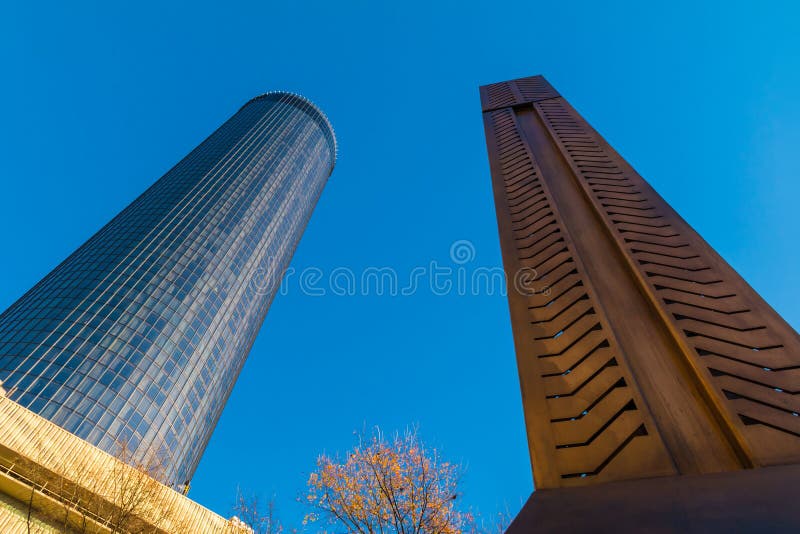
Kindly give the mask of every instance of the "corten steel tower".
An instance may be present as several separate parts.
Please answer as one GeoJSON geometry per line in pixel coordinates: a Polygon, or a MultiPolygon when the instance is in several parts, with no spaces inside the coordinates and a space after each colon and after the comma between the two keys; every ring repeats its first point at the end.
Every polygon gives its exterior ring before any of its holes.
{"type": "Polygon", "coordinates": [[[510,281],[526,270],[533,283],[509,290],[509,303],[536,491],[509,531],[522,533],[530,528],[605,531],[645,528],[774,527],[800,524],[800,512],[789,497],[800,480],[800,339],[795,331],[726,263],[540,75],[483,86],[480,91],[504,266],[510,281]]]}
{"type": "Polygon", "coordinates": [[[253,99],[151,187],[0,316],[0,382],[11,399],[112,454],[124,442],[132,461],[147,461],[150,454],[159,454],[165,461],[164,481],[178,485],[190,479],[249,351],[288,263],[335,163],[336,143],[330,123],[319,109],[301,96],[276,91],[253,99]]]}

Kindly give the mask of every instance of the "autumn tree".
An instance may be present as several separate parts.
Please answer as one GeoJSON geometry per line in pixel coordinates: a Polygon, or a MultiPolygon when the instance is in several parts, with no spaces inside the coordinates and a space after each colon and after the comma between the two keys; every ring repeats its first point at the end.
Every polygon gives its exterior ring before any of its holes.
{"type": "Polygon", "coordinates": [[[413,429],[389,438],[377,430],[370,436],[360,437],[358,445],[342,459],[323,454],[317,459],[316,470],[309,476],[307,502],[312,510],[306,517],[306,522],[321,521],[359,534],[459,534],[473,531],[473,520],[471,515],[458,509],[458,483],[462,468],[441,459],[437,450],[426,448],[413,429]]]}

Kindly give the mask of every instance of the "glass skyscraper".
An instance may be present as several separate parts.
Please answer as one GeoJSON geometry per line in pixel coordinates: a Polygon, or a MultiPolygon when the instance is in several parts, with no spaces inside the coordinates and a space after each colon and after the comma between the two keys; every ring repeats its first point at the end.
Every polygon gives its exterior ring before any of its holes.
{"type": "Polygon", "coordinates": [[[0,316],[0,386],[13,400],[113,455],[123,443],[134,461],[144,461],[155,453],[164,459],[164,481],[175,486],[191,478],[314,207],[335,164],[336,140],[326,115],[304,97],[276,91],[253,99],[0,316]]]}

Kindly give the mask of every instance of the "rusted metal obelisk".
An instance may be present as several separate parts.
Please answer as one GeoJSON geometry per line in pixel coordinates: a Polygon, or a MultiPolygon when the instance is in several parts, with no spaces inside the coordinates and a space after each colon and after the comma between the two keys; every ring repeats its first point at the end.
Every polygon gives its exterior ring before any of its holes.
{"type": "Polygon", "coordinates": [[[482,86],[480,91],[504,265],[510,281],[524,270],[537,274],[532,288],[508,288],[510,310],[536,491],[508,532],[640,530],[647,528],[680,531],[770,529],[800,526],[800,507],[793,503],[800,476],[800,337],[634,170],[541,75],[482,86]]]}

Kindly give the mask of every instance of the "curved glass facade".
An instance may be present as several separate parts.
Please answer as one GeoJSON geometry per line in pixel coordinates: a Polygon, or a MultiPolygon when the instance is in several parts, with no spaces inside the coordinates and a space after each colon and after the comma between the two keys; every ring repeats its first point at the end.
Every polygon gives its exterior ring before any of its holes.
{"type": "Polygon", "coordinates": [[[10,398],[91,443],[112,453],[123,443],[136,462],[158,454],[165,465],[164,481],[175,486],[191,478],[313,209],[335,163],[336,141],[328,120],[312,103],[296,95],[278,92],[255,97],[208,138],[0,316],[0,382],[10,398]]]}

